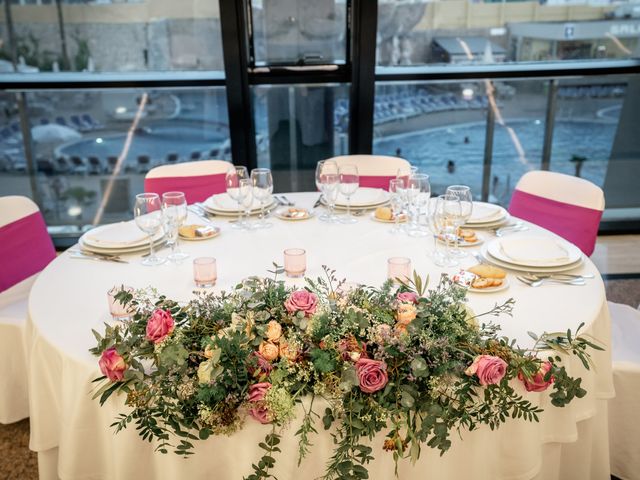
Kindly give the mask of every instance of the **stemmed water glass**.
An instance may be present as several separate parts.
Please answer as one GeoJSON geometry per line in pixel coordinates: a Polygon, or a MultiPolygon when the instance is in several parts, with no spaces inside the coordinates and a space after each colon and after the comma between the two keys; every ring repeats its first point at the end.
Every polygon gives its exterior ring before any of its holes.
{"type": "Polygon", "coordinates": [[[404,186],[404,180],[401,178],[391,179],[389,183],[390,202],[394,218],[394,227],[389,232],[392,234],[397,234],[403,232],[399,224],[399,220],[401,215],[401,211],[404,205],[404,195],[405,191],[404,186]]]}
{"type": "Polygon", "coordinates": [[[161,202],[159,195],[155,193],[142,193],[137,195],[134,207],[134,213],[136,225],[145,233],[149,236],[150,251],[150,255],[144,258],[141,263],[146,266],[153,266],[163,264],[167,259],[155,255],[153,241],[155,235],[159,232],[162,227],[163,219],[162,215],[161,202]]]}
{"type": "Polygon", "coordinates": [[[332,160],[322,160],[317,163],[315,175],[315,181],[317,189],[321,192],[324,198],[325,202],[329,208],[329,212],[321,214],[318,219],[325,222],[333,220],[331,210],[325,189],[325,185],[330,184],[329,188],[332,188],[337,189],[337,180],[335,184],[326,181],[326,175],[335,175],[337,178],[338,170],[336,162],[332,160]],[[335,188],[332,185],[335,185],[335,188]]]}
{"type": "Polygon", "coordinates": [[[430,202],[429,207],[430,211],[429,220],[429,224],[430,228],[434,234],[436,245],[433,257],[434,263],[439,266],[453,267],[458,264],[457,260],[451,256],[451,240],[456,236],[457,230],[457,224],[461,218],[460,200],[454,196],[445,194],[436,198],[434,202],[430,202]],[[444,254],[439,254],[437,245],[438,239],[441,239],[445,244],[445,250],[444,254]]]}
{"type": "MultiPolygon", "coordinates": [[[[458,198],[460,202],[461,216],[462,219],[459,227],[465,224],[471,216],[473,209],[473,201],[470,187],[465,185],[453,185],[448,187],[445,193],[448,194],[453,195],[458,198]]],[[[466,254],[459,249],[459,239],[458,230],[456,232],[453,255],[459,258],[466,256],[466,254]]]]}
{"type": "Polygon", "coordinates": [[[408,230],[409,235],[414,236],[428,236],[428,231],[420,227],[419,221],[423,210],[429,201],[431,191],[430,187],[429,176],[425,174],[415,173],[409,177],[406,187],[406,193],[410,202],[409,208],[413,211],[411,217],[411,223],[408,230]]]}
{"type": "Polygon", "coordinates": [[[251,175],[253,190],[253,195],[260,203],[261,210],[260,219],[254,228],[272,228],[272,223],[266,221],[265,216],[265,204],[271,199],[271,195],[273,191],[273,180],[271,170],[266,168],[257,168],[252,170],[251,175]]]}
{"type": "Polygon", "coordinates": [[[187,217],[187,201],[183,192],[166,192],[162,194],[162,214],[166,230],[166,234],[171,247],[171,252],[167,258],[173,262],[178,263],[189,257],[189,254],[183,252],[178,248],[179,234],[179,228],[185,221],[187,217]]]}
{"type": "Polygon", "coordinates": [[[347,201],[347,215],[341,219],[341,222],[347,224],[352,224],[357,222],[357,219],[351,215],[351,197],[359,189],[359,177],[357,165],[347,164],[339,167],[338,171],[339,177],[339,187],[340,193],[346,197],[347,201]]]}
{"type": "Polygon", "coordinates": [[[230,166],[226,173],[225,178],[226,190],[230,198],[237,202],[238,210],[238,220],[232,224],[232,227],[238,229],[242,229],[246,227],[242,221],[242,207],[241,203],[242,199],[240,196],[240,180],[243,179],[249,178],[247,168],[243,166],[230,166]]]}
{"type": "Polygon", "coordinates": [[[248,230],[252,229],[250,218],[251,209],[253,202],[253,189],[252,180],[248,178],[240,179],[239,186],[239,192],[240,202],[243,208],[244,216],[245,218],[242,222],[244,227],[248,230]]]}
{"type": "Polygon", "coordinates": [[[335,215],[334,211],[339,191],[339,185],[340,183],[338,174],[336,170],[336,173],[327,173],[322,176],[322,191],[329,210],[324,221],[331,222],[335,222],[339,221],[339,217],[335,215]]]}

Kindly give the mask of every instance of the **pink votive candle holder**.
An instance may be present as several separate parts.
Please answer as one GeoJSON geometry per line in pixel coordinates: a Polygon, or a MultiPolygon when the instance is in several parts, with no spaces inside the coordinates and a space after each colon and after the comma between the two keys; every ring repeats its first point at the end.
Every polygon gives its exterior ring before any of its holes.
{"type": "Polygon", "coordinates": [[[212,257],[198,257],[193,260],[194,280],[198,287],[205,288],[213,287],[215,285],[217,278],[217,272],[216,259],[212,257]]]}
{"type": "Polygon", "coordinates": [[[306,271],[306,252],[304,249],[296,248],[293,248],[284,250],[284,266],[285,272],[288,277],[295,278],[303,277],[306,271]]]}
{"type": "Polygon", "coordinates": [[[387,264],[388,270],[387,274],[388,278],[392,280],[397,283],[400,280],[405,281],[410,278],[411,268],[411,260],[406,257],[392,257],[388,259],[387,264]]]}
{"type": "Polygon", "coordinates": [[[123,286],[113,286],[107,293],[109,309],[112,318],[117,321],[123,321],[131,319],[133,312],[132,308],[130,306],[122,304],[120,300],[116,299],[116,295],[123,290],[129,293],[133,292],[133,287],[121,285],[123,286]]]}

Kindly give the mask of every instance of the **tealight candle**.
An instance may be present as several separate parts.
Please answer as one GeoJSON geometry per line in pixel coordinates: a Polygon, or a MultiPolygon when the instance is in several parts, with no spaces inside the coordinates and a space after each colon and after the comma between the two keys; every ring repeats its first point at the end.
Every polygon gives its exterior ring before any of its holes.
{"type": "Polygon", "coordinates": [[[205,288],[213,287],[215,285],[217,278],[217,272],[216,259],[212,257],[198,257],[193,260],[194,280],[198,287],[205,288]]]}
{"type": "Polygon", "coordinates": [[[123,286],[113,286],[107,293],[109,309],[112,318],[117,321],[125,321],[131,319],[133,312],[131,307],[122,304],[119,300],[115,298],[118,293],[124,290],[129,293],[133,292],[133,287],[121,285],[123,286]]]}
{"type": "Polygon", "coordinates": [[[398,282],[398,279],[405,281],[410,278],[411,270],[411,260],[406,257],[390,257],[387,262],[387,277],[395,282],[398,282]]]}
{"type": "Polygon", "coordinates": [[[295,248],[284,250],[284,266],[285,272],[288,277],[297,278],[304,276],[306,269],[306,253],[305,249],[295,248]]]}

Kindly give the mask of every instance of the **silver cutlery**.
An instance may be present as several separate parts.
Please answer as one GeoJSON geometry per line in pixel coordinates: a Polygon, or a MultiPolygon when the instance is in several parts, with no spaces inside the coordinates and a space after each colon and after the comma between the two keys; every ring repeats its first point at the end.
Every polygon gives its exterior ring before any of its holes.
{"type": "Polygon", "coordinates": [[[529,229],[529,227],[525,225],[521,222],[517,222],[517,223],[498,228],[492,230],[494,234],[498,237],[502,237],[507,233],[511,233],[516,232],[525,231],[529,229]]]}
{"type": "Polygon", "coordinates": [[[76,252],[71,254],[68,258],[77,259],[84,259],[89,260],[102,261],[120,263],[130,263],[127,261],[119,258],[102,256],[86,255],[85,254],[76,252]]]}
{"type": "Polygon", "coordinates": [[[558,273],[546,274],[534,273],[529,272],[525,276],[530,278],[534,280],[551,278],[552,279],[590,279],[595,278],[595,275],[590,273],[584,274],[578,274],[558,273]]]}
{"type": "Polygon", "coordinates": [[[202,202],[196,202],[191,206],[193,206],[200,210],[201,214],[203,214],[199,216],[202,216],[206,218],[213,218],[217,216],[216,214],[207,210],[202,202]]]}
{"type": "Polygon", "coordinates": [[[581,278],[567,279],[564,280],[551,278],[543,278],[536,280],[523,276],[515,276],[518,280],[532,287],[538,287],[548,283],[568,285],[581,286],[586,285],[585,280],[581,278]]]}
{"type": "Polygon", "coordinates": [[[314,202],[313,208],[316,208],[322,205],[322,196],[321,194],[315,203],[314,202]]]}
{"type": "Polygon", "coordinates": [[[477,252],[471,252],[475,259],[481,264],[490,264],[477,252]]]}
{"type": "Polygon", "coordinates": [[[207,216],[206,213],[203,208],[200,207],[195,204],[188,207],[188,210],[193,213],[208,224],[212,223],[207,216]]]}
{"type": "Polygon", "coordinates": [[[98,253],[86,250],[76,249],[69,249],[68,252],[72,254],[79,254],[87,256],[103,257],[107,258],[116,259],[120,259],[120,256],[116,254],[102,253],[98,253]]]}
{"type": "Polygon", "coordinates": [[[295,204],[295,203],[290,201],[286,196],[282,195],[281,196],[281,197],[284,201],[287,206],[294,206],[295,204]]]}

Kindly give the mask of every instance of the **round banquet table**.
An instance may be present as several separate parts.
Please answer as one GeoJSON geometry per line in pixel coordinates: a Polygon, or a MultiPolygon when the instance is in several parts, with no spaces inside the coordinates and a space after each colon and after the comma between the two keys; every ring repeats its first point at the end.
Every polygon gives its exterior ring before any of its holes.
{"type": "MultiPolygon", "coordinates": [[[[37,279],[29,299],[28,339],[31,430],[30,448],[38,453],[41,479],[142,479],[146,478],[237,479],[251,473],[251,465],[261,456],[257,445],[271,429],[248,418],[244,428],[230,437],[213,437],[196,443],[196,454],[188,459],[154,452],[154,445],[140,440],[133,426],[116,435],[110,426],[117,414],[125,410],[122,397],[112,396],[102,408],[92,397],[92,380],[99,375],[97,360],[87,350],[96,344],[90,329],[102,330],[110,320],[105,292],[114,285],[126,284],[138,288],[152,286],[176,300],[188,300],[194,293],[191,258],[179,265],[169,263],[156,267],[141,266],[139,254],[126,256],[128,264],[71,259],[66,252],[49,265],[37,279]]],[[[610,351],[593,353],[597,368],[587,372],[575,358],[566,363],[569,374],[581,376],[588,395],[561,409],[551,406],[548,392],[524,394],[545,408],[539,423],[510,420],[495,432],[484,426],[472,432],[452,433],[453,447],[443,456],[425,445],[415,467],[407,461],[400,462],[399,479],[437,478],[442,479],[609,479],[609,463],[606,400],[613,396],[610,351]]],[[[238,231],[225,221],[213,221],[223,229],[219,237],[207,241],[181,242],[181,248],[193,257],[214,256],[218,261],[218,282],[213,291],[227,290],[249,275],[267,275],[274,261],[282,265],[284,248],[299,247],[307,249],[307,276],[319,276],[323,264],[337,270],[337,277],[378,287],[386,278],[386,259],[392,256],[410,256],[414,268],[423,276],[429,273],[432,287],[445,269],[435,266],[427,254],[433,240],[389,234],[390,225],[376,222],[364,214],[356,225],[327,224],[315,219],[290,223],[272,217],[273,229],[238,231]]],[[[564,331],[586,322],[586,331],[609,347],[610,340],[610,320],[601,276],[588,258],[576,271],[596,274],[584,287],[551,285],[531,289],[510,275],[510,288],[496,293],[469,293],[469,305],[479,313],[513,296],[516,301],[513,316],[492,317],[502,328],[503,334],[518,341],[523,348],[534,343],[525,332],[564,331]]],[[[315,478],[321,475],[332,450],[332,437],[319,426],[312,451],[298,469],[296,427],[295,421],[284,433],[274,472],[282,480],[298,477],[315,478]]],[[[371,479],[394,478],[392,456],[382,451],[382,437],[373,441],[375,460],[368,466],[371,479]]],[[[315,193],[286,194],[299,205],[310,209],[319,194],[315,193]]],[[[470,255],[462,261],[463,267],[476,263],[470,255]]],[[[303,285],[301,280],[287,279],[288,285],[303,285]]],[[[488,232],[480,232],[487,240],[493,236],[488,232]]],[[[546,232],[531,224],[531,231],[546,232]]]]}

